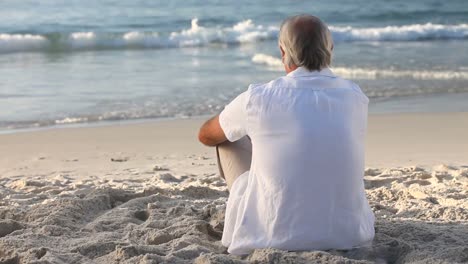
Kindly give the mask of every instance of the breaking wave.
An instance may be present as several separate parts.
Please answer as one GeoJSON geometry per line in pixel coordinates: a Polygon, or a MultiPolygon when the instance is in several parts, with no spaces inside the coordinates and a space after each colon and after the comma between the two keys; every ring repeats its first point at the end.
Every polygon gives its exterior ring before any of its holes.
{"type": "MultiPolygon", "coordinates": [[[[39,34],[0,34],[0,53],[24,51],[44,51],[49,52],[60,51],[115,49],[154,49],[203,46],[215,44],[230,45],[236,45],[276,39],[279,31],[278,26],[271,26],[257,25],[251,20],[242,21],[230,27],[206,27],[200,26],[197,19],[192,19],[190,28],[181,31],[165,34],[158,32],[134,31],[123,33],[85,32],[39,34]]],[[[446,25],[428,23],[426,24],[418,24],[398,26],[376,27],[365,28],[330,26],[335,42],[370,41],[413,41],[455,39],[468,39],[468,24],[446,25]]]]}
{"type": "MultiPolygon", "coordinates": [[[[462,80],[468,80],[468,71],[440,71],[418,70],[406,70],[384,69],[356,68],[333,67],[332,69],[334,73],[345,78],[356,79],[364,79],[373,80],[381,78],[409,78],[417,80],[451,80],[455,79],[462,80]]],[[[264,54],[255,54],[252,58],[252,62],[270,67],[271,69],[280,71],[284,70],[281,60],[272,56],[264,54]]]]}
{"type": "Polygon", "coordinates": [[[256,25],[250,20],[243,21],[231,27],[223,28],[216,27],[214,28],[203,27],[198,24],[198,19],[192,19],[190,28],[177,32],[172,32],[168,34],[162,34],[158,32],[145,32],[135,31],[124,33],[77,32],[64,34],[47,34],[43,35],[25,34],[0,34],[0,52],[31,51],[54,51],[114,49],[140,49],[151,48],[155,49],[185,47],[203,46],[213,44],[224,44],[233,45],[267,40],[276,38],[278,31],[276,27],[256,25]]]}
{"type": "Polygon", "coordinates": [[[418,24],[398,26],[393,26],[369,28],[338,27],[330,26],[330,28],[333,34],[334,41],[338,42],[353,41],[411,41],[434,40],[461,39],[468,39],[468,24],[446,25],[428,23],[426,24],[418,24]]]}

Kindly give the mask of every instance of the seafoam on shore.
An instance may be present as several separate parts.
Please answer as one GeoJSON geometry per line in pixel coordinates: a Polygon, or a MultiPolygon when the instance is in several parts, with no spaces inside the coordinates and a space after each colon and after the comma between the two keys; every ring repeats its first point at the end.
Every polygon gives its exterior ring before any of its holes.
{"type": "MultiPolygon", "coordinates": [[[[0,179],[0,263],[222,263],[307,263],[319,261],[323,263],[400,263],[407,262],[430,263],[462,263],[468,261],[468,168],[441,165],[430,168],[409,167],[399,168],[368,168],[364,179],[368,198],[376,216],[376,236],[372,247],[345,251],[325,251],[289,252],[273,249],[259,249],[244,257],[230,256],[221,244],[225,207],[228,194],[224,183],[217,174],[213,157],[187,156],[185,162],[198,165],[197,174],[184,173],[171,165],[181,161],[164,158],[165,165],[156,165],[151,169],[129,169],[114,175],[111,173],[81,177],[72,171],[53,171],[40,175],[23,175],[0,179]]],[[[123,163],[127,160],[117,158],[109,162],[123,163]]]]}

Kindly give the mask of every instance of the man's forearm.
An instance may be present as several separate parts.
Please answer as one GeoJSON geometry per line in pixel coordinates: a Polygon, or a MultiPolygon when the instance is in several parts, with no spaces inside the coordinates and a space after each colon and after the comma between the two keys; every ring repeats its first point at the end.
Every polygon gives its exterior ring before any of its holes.
{"type": "Polygon", "coordinates": [[[198,137],[200,142],[208,146],[215,146],[222,143],[226,141],[227,139],[220,125],[219,120],[219,115],[217,115],[205,122],[200,129],[198,137]]]}

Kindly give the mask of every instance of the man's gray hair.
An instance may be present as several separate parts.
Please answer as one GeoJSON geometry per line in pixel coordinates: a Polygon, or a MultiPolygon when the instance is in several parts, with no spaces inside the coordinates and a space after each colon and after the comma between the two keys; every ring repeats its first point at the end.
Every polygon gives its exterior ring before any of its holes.
{"type": "Polygon", "coordinates": [[[329,67],[331,63],[333,44],[331,34],[327,26],[317,17],[309,15],[299,15],[297,16],[290,17],[283,21],[280,29],[279,38],[279,44],[285,53],[283,63],[289,66],[293,64],[299,67],[304,67],[310,71],[323,69],[329,67]]]}

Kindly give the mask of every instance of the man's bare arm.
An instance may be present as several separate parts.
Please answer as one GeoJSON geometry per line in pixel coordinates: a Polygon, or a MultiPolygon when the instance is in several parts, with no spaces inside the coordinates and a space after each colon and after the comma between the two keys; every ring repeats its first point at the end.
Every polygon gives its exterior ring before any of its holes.
{"type": "Polygon", "coordinates": [[[217,115],[205,122],[200,129],[198,137],[200,142],[208,146],[215,146],[222,143],[226,141],[227,139],[220,125],[219,120],[219,115],[217,115]]]}

